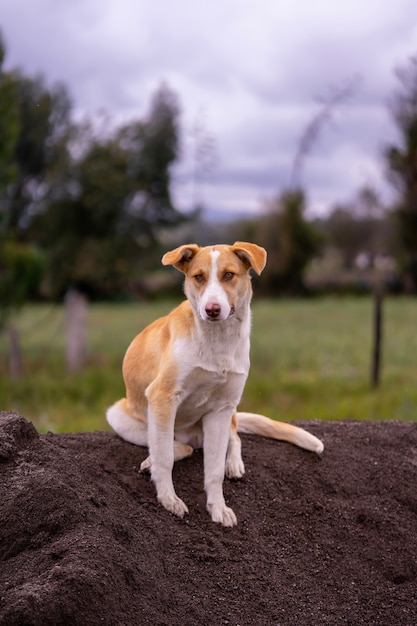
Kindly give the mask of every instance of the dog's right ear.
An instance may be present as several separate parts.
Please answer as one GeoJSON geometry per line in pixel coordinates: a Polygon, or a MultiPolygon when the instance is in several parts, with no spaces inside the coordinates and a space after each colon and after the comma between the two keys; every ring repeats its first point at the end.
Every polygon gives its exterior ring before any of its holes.
{"type": "Polygon", "coordinates": [[[187,244],[179,247],[171,251],[166,253],[162,258],[162,265],[171,265],[184,273],[187,273],[189,264],[192,259],[200,248],[197,244],[187,244]]]}

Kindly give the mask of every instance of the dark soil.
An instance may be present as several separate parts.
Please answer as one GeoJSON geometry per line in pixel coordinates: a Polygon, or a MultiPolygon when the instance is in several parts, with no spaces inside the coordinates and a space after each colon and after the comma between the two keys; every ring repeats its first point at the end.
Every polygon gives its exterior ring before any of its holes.
{"type": "Polygon", "coordinates": [[[188,505],[191,513],[181,521],[158,506],[150,477],[137,472],[147,450],[128,444],[109,432],[39,436],[32,424],[16,414],[1,413],[0,418],[0,623],[9,626],[88,625],[177,625],[284,626],[362,624],[397,626],[417,625],[417,423],[307,423],[309,430],[324,440],[325,450],[321,458],[290,445],[250,436],[242,437],[247,474],[241,481],[225,481],[226,500],[236,512],[239,526],[228,530],[213,523],[205,510],[201,451],[174,466],[174,480],[178,493],[188,505]]]}

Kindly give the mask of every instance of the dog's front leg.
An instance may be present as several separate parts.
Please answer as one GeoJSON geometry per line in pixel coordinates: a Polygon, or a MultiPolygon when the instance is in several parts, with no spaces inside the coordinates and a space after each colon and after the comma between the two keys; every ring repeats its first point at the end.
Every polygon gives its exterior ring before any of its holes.
{"type": "Polygon", "coordinates": [[[231,419],[233,413],[233,409],[228,409],[224,411],[208,414],[203,418],[204,448],[204,481],[207,498],[207,508],[213,521],[220,523],[225,526],[232,526],[238,523],[235,513],[231,508],[226,506],[223,493],[223,483],[225,471],[225,461],[228,444],[231,419]]]}
{"type": "Polygon", "coordinates": [[[184,502],[178,497],[175,491],[172,478],[172,473],[174,461],[174,419],[171,419],[172,423],[160,425],[159,421],[151,416],[148,420],[148,432],[149,454],[152,479],[156,488],[158,501],[169,511],[181,517],[189,511],[184,502]]]}
{"type": "Polygon", "coordinates": [[[156,488],[158,501],[169,511],[181,517],[188,512],[187,506],[177,495],[174,488],[172,477],[172,473],[174,462],[174,427],[179,395],[164,387],[156,380],[146,391],[148,402],[148,440],[151,475],[156,488]]]}

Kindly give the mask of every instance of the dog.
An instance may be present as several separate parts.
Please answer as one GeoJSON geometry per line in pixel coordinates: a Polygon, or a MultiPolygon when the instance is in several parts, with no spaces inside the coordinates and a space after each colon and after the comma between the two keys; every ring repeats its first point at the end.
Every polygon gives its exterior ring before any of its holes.
{"type": "Polygon", "coordinates": [[[238,432],[255,434],[286,441],[320,454],[324,447],[320,440],[302,428],[278,422],[261,415],[237,411],[249,370],[249,359],[252,291],[250,269],[260,275],[265,266],[267,253],[263,248],[253,243],[236,242],[232,245],[219,245],[200,247],[196,244],[182,245],[164,255],[161,264],[175,267],[185,274],[184,289],[187,298],[168,315],[155,321],[138,334],[128,348],[123,361],[123,374],[127,395],[107,410],[107,421],[117,434],[128,442],[149,448],[149,456],[141,465],[141,471],[150,470],[157,494],[157,500],[169,511],[180,517],[189,511],[187,506],[176,494],[172,478],[173,463],[191,455],[194,449],[203,447],[204,461],[204,483],[207,499],[207,509],[213,521],[229,527],[238,523],[234,511],[226,505],[223,493],[223,476],[234,479],[241,478],[245,471],[238,432]]]}

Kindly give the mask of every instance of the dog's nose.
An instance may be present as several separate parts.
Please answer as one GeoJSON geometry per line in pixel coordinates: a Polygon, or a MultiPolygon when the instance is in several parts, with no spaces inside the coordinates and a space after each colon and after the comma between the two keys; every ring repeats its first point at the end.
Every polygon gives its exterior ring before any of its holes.
{"type": "Polygon", "coordinates": [[[207,316],[213,319],[217,318],[220,314],[221,310],[221,306],[217,303],[216,302],[212,303],[208,303],[205,308],[205,313],[206,311],[207,316]]]}

